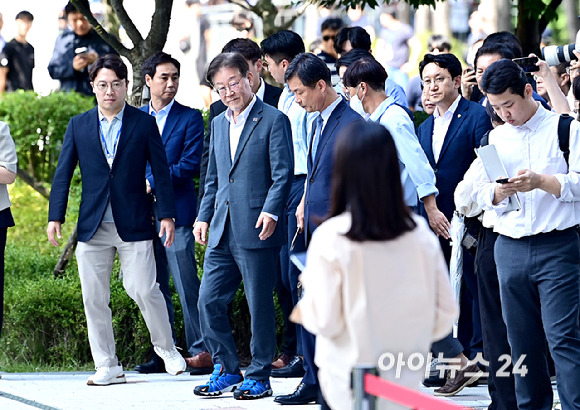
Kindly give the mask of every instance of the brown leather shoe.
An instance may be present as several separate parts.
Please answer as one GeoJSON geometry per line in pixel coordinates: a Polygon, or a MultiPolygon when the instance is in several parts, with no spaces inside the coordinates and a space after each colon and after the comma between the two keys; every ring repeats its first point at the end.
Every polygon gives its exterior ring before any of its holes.
{"type": "Polygon", "coordinates": [[[434,395],[439,396],[452,396],[458,393],[465,387],[473,384],[483,375],[483,371],[475,364],[472,364],[464,369],[457,372],[455,377],[451,377],[447,379],[447,381],[443,387],[434,390],[434,395]]]}
{"type": "Polygon", "coordinates": [[[209,352],[200,352],[194,356],[186,358],[185,359],[187,365],[187,369],[191,375],[210,374],[213,370],[213,363],[211,355],[209,352]]]}
{"type": "Polygon", "coordinates": [[[292,359],[293,358],[285,353],[283,353],[273,362],[272,363],[272,368],[275,369],[279,369],[284,367],[288,365],[292,359]]]}

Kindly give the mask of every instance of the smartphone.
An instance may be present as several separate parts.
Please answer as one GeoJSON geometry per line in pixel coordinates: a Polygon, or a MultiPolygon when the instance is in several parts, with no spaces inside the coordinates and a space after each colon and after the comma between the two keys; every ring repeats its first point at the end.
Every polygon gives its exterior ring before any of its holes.
{"type": "Polygon", "coordinates": [[[513,61],[518,65],[527,73],[529,73],[539,71],[539,67],[535,64],[539,61],[537,57],[525,57],[523,58],[515,58],[511,61],[513,61]]]}
{"type": "Polygon", "coordinates": [[[74,50],[75,51],[75,55],[86,53],[88,50],[88,48],[86,47],[79,47],[74,50]]]}
{"type": "Polygon", "coordinates": [[[502,184],[508,183],[509,178],[499,178],[501,179],[497,179],[496,182],[502,184]]]}

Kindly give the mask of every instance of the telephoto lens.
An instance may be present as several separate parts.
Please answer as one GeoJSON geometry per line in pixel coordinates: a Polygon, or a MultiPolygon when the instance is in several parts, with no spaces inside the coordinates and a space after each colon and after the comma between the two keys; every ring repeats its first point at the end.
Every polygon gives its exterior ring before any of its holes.
{"type": "Polygon", "coordinates": [[[549,66],[554,66],[565,62],[569,62],[572,60],[578,60],[573,51],[574,50],[580,51],[580,31],[577,32],[576,38],[576,42],[565,45],[559,46],[554,45],[545,47],[541,49],[542,55],[542,59],[546,61],[549,66]]]}

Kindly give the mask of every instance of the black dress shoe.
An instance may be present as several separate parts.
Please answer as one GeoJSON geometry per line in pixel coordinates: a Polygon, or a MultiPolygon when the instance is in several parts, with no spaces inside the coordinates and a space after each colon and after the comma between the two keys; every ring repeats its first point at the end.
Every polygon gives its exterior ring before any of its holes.
{"type": "Polygon", "coordinates": [[[143,373],[147,374],[152,373],[166,373],[165,365],[163,361],[157,354],[153,352],[152,360],[148,362],[137,366],[136,365],[135,370],[139,373],[143,373]]]}
{"type": "Polygon", "coordinates": [[[271,373],[271,377],[276,378],[303,377],[305,372],[303,366],[303,359],[299,356],[294,356],[287,365],[281,368],[277,369],[272,369],[271,373]]]}
{"type": "Polygon", "coordinates": [[[284,405],[304,405],[316,401],[318,397],[318,392],[319,390],[317,385],[307,385],[301,382],[293,393],[288,395],[280,395],[275,398],[274,402],[284,405]]]}

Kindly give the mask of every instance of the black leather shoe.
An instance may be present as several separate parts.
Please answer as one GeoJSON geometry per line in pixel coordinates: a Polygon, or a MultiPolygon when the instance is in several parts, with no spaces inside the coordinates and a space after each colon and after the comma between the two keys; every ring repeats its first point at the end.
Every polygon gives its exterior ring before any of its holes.
{"type": "Polygon", "coordinates": [[[319,391],[318,386],[314,385],[307,385],[301,382],[296,389],[293,394],[287,395],[280,395],[275,398],[274,402],[284,405],[304,405],[313,402],[317,400],[319,391]]]}
{"type": "Polygon", "coordinates": [[[149,362],[136,366],[135,369],[138,373],[143,373],[147,374],[152,373],[166,373],[165,365],[162,359],[154,352],[152,358],[149,362]]]}
{"type": "Polygon", "coordinates": [[[299,356],[295,355],[286,366],[278,369],[271,369],[271,377],[276,378],[303,377],[305,372],[303,366],[303,359],[299,356]]]}

